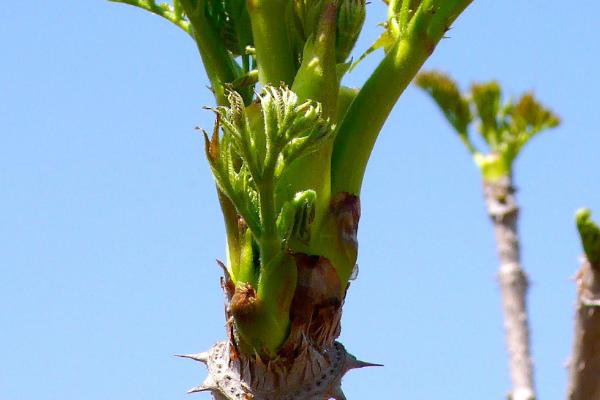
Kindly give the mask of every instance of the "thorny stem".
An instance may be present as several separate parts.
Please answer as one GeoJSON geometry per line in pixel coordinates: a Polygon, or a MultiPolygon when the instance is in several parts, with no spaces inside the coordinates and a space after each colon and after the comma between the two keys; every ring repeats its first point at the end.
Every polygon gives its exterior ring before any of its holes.
{"type": "Polygon", "coordinates": [[[568,400],[584,400],[600,398],[600,265],[593,265],[585,258],[583,263],[576,277],[578,295],[576,307],[575,330],[572,359],[570,361],[568,396],[568,400]]]}
{"type": "Polygon", "coordinates": [[[506,176],[498,180],[492,181],[484,181],[484,194],[488,212],[494,226],[498,256],[500,263],[498,277],[501,289],[507,345],[509,356],[509,365],[512,387],[509,398],[513,400],[535,400],[535,394],[533,372],[533,367],[530,352],[530,338],[526,304],[526,296],[528,285],[527,277],[520,263],[519,239],[517,229],[518,208],[514,194],[511,176],[506,176]]]}

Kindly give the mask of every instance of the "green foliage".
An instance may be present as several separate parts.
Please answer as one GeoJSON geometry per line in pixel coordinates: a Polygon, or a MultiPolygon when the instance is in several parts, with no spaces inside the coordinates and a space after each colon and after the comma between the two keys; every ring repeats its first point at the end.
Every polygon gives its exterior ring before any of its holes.
{"type": "MultiPolygon", "coordinates": [[[[152,0],[110,0],[137,6],[167,19],[188,33],[195,41],[216,100],[216,121],[211,139],[205,132],[207,158],[215,178],[226,228],[228,244],[227,268],[235,286],[237,312],[233,312],[235,333],[243,341],[241,349],[271,358],[289,333],[290,307],[297,283],[294,252],[323,257],[330,261],[342,283],[346,282],[356,261],[357,245],[354,237],[359,213],[358,195],[368,159],[377,136],[394,104],[456,18],[473,0],[389,0],[385,34],[373,48],[384,47],[386,55],[361,90],[341,87],[342,76],[349,71],[351,54],[365,21],[366,0],[180,0],[159,4],[152,0]],[[352,198],[352,207],[333,201],[352,198]],[[254,91],[256,83],[263,87],[259,94],[254,91]]],[[[457,125],[464,110],[455,110],[457,125]]]]}
{"type": "Polygon", "coordinates": [[[531,140],[535,135],[545,129],[554,128],[560,123],[560,119],[551,111],[538,102],[531,93],[525,93],[515,102],[508,100],[503,105],[500,85],[494,81],[473,84],[468,93],[461,94],[456,83],[445,74],[435,71],[420,73],[415,81],[416,85],[426,91],[435,101],[474,158],[486,180],[494,180],[511,174],[513,163],[525,144],[531,140]],[[487,152],[479,150],[473,143],[470,136],[469,128],[473,121],[477,123],[477,129],[487,146],[487,152]]]}
{"type": "Polygon", "coordinates": [[[437,72],[419,74],[416,79],[416,84],[423,89],[432,97],[456,131],[461,135],[466,136],[468,127],[472,120],[472,115],[470,110],[468,101],[462,96],[455,82],[450,79],[445,75],[437,72]]]}
{"type": "Polygon", "coordinates": [[[261,255],[280,251],[290,236],[297,235],[301,239],[305,239],[306,229],[310,223],[311,205],[315,200],[315,193],[310,191],[298,193],[292,199],[277,199],[275,190],[283,173],[296,160],[318,150],[332,138],[333,130],[328,121],[323,118],[321,104],[310,101],[300,102],[296,94],[284,86],[278,88],[267,86],[260,95],[260,110],[249,116],[239,94],[233,91],[228,92],[229,105],[216,108],[217,124],[211,140],[206,134],[206,147],[207,155],[219,189],[229,198],[247,225],[261,249],[261,255]],[[220,124],[224,133],[219,138],[218,129],[220,124]],[[268,250],[265,246],[277,246],[268,250]],[[298,217],[299,223],[294,222],[298,217]]]}
{"type": "Polygon", "coordinates": [[[591,211],[588,209],[580,209],[576,214],[576,223],[580,235],[583,248],[587,258],[592,265],[600,267],[600,227],[591,220],[591,211]]]}

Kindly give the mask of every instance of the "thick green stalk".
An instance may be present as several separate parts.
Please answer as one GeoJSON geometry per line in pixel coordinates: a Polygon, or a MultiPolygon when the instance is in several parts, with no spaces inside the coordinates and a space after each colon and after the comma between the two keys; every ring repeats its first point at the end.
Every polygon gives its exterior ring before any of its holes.
{"type": "Polygon", "coordinates": [[[262,330],[261,335],[255,337],[264,343],[262,348],[273,357],[288,336],[290,327],[290,308],[297,284],[297,269],[293,259],[287,254],[280,252],[278,256],[272,258],[268,265],[262,268],[257,290],[257,296],[260,301],[261,307],[258,318],[253,322],[253,326],[262,330]]]}
{"type": "Polygon", "coordinates": [[[342,192],[359,193],[368,160],[376,139],[388,116],[397,100],[433,51],[437,44],[451,24],[473,0],[440,0],[424,2],[411,21],[406,34],[398,39],[360,91],[341,123],[335,141],[332,165],[332,193],[342,192]]]}
{"type": "Polygon", "coordinates": [[[277,86],[281,83],[291,85],[296,72],[293,54],[288,35],[288,30],[285,24],[285,16],[287,1],[281,0],[248,0],[248,10],[250,15],[259,73],[259,82],[264,85],[269,84],[277,86]]]}
{"type": "Polygon", "coordinates": [[[218,198],[221,208],[223,214],[226,231],[227,241],[227,259],[227,266],[229,269],[229,273],[236,279],[239,274],[238,267],[239,269],[241,255],[240,240],[240,234],[237,222],[237,213],[230,199],[225,196],[217,186],[217,192],[218,198]]]}

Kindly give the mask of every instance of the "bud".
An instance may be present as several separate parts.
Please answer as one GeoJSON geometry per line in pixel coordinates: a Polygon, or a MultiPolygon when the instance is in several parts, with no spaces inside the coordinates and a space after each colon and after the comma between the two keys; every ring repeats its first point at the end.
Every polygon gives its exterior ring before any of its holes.
{"type": "Polygon", "coordinates": [[[576,221],[578,230],[580,234],[582,244],[586,257],[592,266],[593,267],[600,268],[600,227],[591,220],[591,211],[588,209],[580,209],[576,215],[576,221]]]}
{"type": "Polygon", "coordinates": [[[341,63],[346,61],[355,45],[361,31],[365,18],[366,13],[365,0],[338,0],[336,48],[336,62],[341,63]]]}
{"type": "Polygon", "coordinates": [[[289,4],[286,17],[289,30],[290,39],[298,60],[301,60],[304,47],[306,42],[311,35],[315,34],[318,28],[320,18],[325,4],[325,0],[292,0],[289,4]]]}

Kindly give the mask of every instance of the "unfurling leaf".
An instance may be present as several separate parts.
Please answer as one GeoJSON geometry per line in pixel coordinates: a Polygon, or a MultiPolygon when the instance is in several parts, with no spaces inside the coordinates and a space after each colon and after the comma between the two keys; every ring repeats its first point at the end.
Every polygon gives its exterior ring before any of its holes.
{"type": "Polygon", "coordinates": [[[337,63],[344,63],[350,55],[355,45],[365,20],[366,14],[366,7],[365,0],[339,0],[337,3],[337,15],[336,48],[336,59],[337,63]]]}
{"type": "Polygon", "coordinates": [[[525,144],[540,131],[555,127],[560,123],[560,119],[551,111],[542,105],[529,93],[522,95],[515,104],[509,101],[503,104],[500,86],[494,81],[473,84],[469,93],[461,94],[455,82],[441,72],[423,72],[416,78],[416,85],[425,90],[436,102],[471,153],[482,172],[485,180],[492,181],[511,174],[512,164],[525,144]],[[469,136],[469,127],[473,121],[477,121],[477,128],[487,146],[487,152],[482,152],[475,148],[469,136]]]}
{"type": "Polygon", "coordinates": [[[554,128],[560,124],[560,118],[551,111],[538,102],[531,93],[526,93],[520,97],[516,104],[512,106],[508,113],[512,120],[513,130],[517,131],[526,132],[531,136],[543,129],[554,128]]]}
{"type": "Polygon", "coordinates": [[[454,81],[445,74],[435,71],[420,73],[415,80],[416,85],[424,90],[429,94],[442,110],[447,119],[459,134],[466,135],[468,126],[472,120],[472,116],[469,107],[468,101],[461,95],[457,85],[454,81]]]}
{"type": "Polygon", "coordinates": [[[277,231],[281,242],[292,236],[305,239],[314,213],[313,206],[316,196],[314,191],[310,190],[299,193],[292,199],[275,199],[275,192],[279,179],[289,165],[297,159],[317,150],[332,138],[333,130],[328,120],[323,118],[320,104],[310,101],[300,102],[297,95],[286,87],[277,87],[266,86],[258,97],[258,103],[245,107],[241,96],[233,90],[228,93],[229,105],[216,108],[217,119],[212,139],[205,134],[207,156],[218,187],[227,196],[259,242],[263,232],[277,231]],[[273,208],[273,215],[265,215],[265,210],[273,208]],[[278,225],[270,227],[264,225],[270,223],[278,225]],[[219,128],[223,130],[219,138],[219,128]]]}
{"type": "Polygon", "coordinates": [[[498,118],[501,105],[501,92],[500,87],[496,81],[482,83],[476,83],[471,86],[471,97],[480,121],[479,129],[484,138],[493,150],[498,143],[499,125],[498,118]]]}

